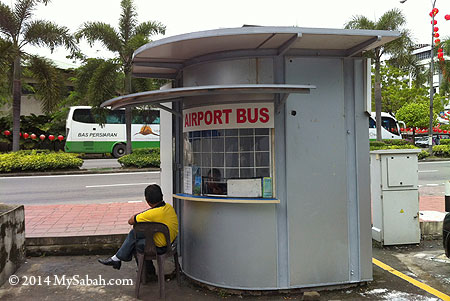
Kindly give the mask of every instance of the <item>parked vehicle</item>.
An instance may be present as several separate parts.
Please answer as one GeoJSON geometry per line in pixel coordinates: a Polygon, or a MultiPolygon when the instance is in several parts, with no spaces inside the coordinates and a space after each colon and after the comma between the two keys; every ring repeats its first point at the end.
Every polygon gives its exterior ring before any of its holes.
{"type": "MultiPolygon", "coordinates": [[[[66,121],[66,137],[65,152],[82,153],[110,153],[116,158],[124,155],[126,151],[126,137],[125,110],[109,110],[106,117],[106,123],[101,125],[96,122],[91,110],[90,106],[77,106],[71,107],[66,121]]],[[[132,127],[131,131],[132,137],[132,149],[140,148],[159,147],[160,120],[158,108],[150,110],[141,111],[133,115],[132,127]]]]}
{"type": "Polygon", "coordinates": [[[444,219],[443,226],[443,244],[446,256],[450,258],[450,213],[447,213],[444,219]]]}
{"type": "MultiPolygon", "coordinates": [[[[385,112],[381,112],[382,122],[381,132],[382,134],[382,139],[402,139],[402,135],[401,135],[399,123],[403,123],[402,121],[398,121],[390,114],[385,112]]],[[[369,140],[376,140],[376,118],[375,113],[371,113],[371,115],[369,118],[369,140]]]]}

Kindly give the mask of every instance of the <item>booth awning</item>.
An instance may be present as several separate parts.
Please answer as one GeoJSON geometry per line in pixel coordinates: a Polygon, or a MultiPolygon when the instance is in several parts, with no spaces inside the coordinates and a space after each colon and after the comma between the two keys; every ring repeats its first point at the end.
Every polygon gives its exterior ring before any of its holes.
{"type": "Polygon", "coordinates": [[[136,93],[117,97],[102,103],[101,107],[110,107],[114,109],[130,106],[151,105],[158,105],[162,102],[168,102],[183,98],[190,97],[213,95],[252,94],[278,94],[301,93],[309,93],[310,89],[314,89],[317,87],[310,85],[269,84],[242,84],[240,85],[224,85],[200,86],[177,88],[163,90],[149,91],[136,93]]]}
{"type": "Polygon", "coordinates": [[[175,79],[180,70],[190,65],[205,61],[246,57],[271,57],[281,55],[292,55],[348,57],[358,55],[365,51],[370,50],[394,40],[401,34],[397,31],[358,30],[291,27],[264,27],[251,26],[247,27],[211,30],[178,35],[149,43],[139,48],[134,54],[132,71],[133,77],[161,78],[175,79]]]}

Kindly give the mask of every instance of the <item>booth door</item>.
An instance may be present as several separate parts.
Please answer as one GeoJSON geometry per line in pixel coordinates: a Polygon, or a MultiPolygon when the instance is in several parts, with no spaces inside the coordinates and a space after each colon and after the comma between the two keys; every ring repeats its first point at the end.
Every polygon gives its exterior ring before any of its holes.
{"type": "Polygon", "coordinates": [[[308,94],[292,94],[287,98],[285,115],[286,125],[286,176],[289,241],[290,286],[297,286],[331,284],[348,281],[349,275],[348,224],[347,209],[346,146],[344,105],[343,63],[341,59],[327,59],[294,58],[286,60],[286,84],[311,84],[317,87],[308,94]]]}

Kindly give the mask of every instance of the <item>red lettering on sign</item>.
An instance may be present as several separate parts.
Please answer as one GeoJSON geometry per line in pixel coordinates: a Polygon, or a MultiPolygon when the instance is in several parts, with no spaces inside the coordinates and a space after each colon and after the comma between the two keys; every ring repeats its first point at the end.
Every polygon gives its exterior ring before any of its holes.
{"type": "Polygon", "coordinates": [[[244,109],[237,109],[236,112],[237,116],[236,114],[237,123],[245,123],[246,121],[246,110],[244,109]]]}
{"type": "Polygon", "coordinates": [[[204,115],[204,113],[200,111],[199,113],[198,111],[198,121],[197,125],[201,125],[200,124],[203,119],[204,115]]]}
{"type": "Polygon", "coordinates": [[[187,114],[185,117],[185,125],[184,126],[185,128],[190,126],[190,125],[189,121],[190,117],[191,114],[187,114]]]}
{"type": "Polygon", "coordinates": [[[267,108],[261,108],[260,111],[260,116],[261,116],[259,120],[263,123],[267,123],[269,120],[269,114],[268,116],[269,109],[267,108]]]}
{"type": "Polygon", "coordinates": [[[222,115],[222,111],[220,110],[214,110],[214,124],[222,124],[222,120],[221,117],[222,115]]]}
{"type": "Polygon", "coordinates": [[[213,116],[212,112],[208,110],[208,111],[205,112],[205,123],[206,125],[210,125],[212,122],[213,116]]]}
{"type": "Polygon", "coordinates": [[[223,112],[225,115],[225,123],[228,124],[229,122],[229,114],[233,111],[230,109],[224,109],[223,112]]]}
{"type": "Polygon", "coordinates": [[[198,125],[197,122],[197,113],[195,112],[192,113],[191,124],[192,126],[196,126],[198,125]]]}
{"type": "Polygon", "coordinates": [[[258,120],[258,109],[256,108],[254,108],[254,115],[252,118],[252,109],[250,108],[247,109],[248,115],[248,121],[251,123],[256,123],[258,120]]]}

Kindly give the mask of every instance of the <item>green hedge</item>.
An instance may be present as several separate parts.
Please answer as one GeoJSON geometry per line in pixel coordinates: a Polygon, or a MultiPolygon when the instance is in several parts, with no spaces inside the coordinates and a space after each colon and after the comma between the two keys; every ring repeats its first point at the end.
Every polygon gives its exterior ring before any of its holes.
{"type": "Polygon", "coordinates": [[[441,139],[440,141],[440,145],[450,145],[450,139],[441,139]]]}
{"type": "Polygon", "coordinates": [[[439,157],[450,157],[450,145],[436,145],[432,147],[433,153],[433,155],[439,157]]]}
{"type": "Polygon", "coordinates": [[[0,172],[4,173],[22,171],[43,171],[63,169],[71,169],[78,168],[83,164],[83,160],[79,158],[74,154],[69,154],[61,152],[40,152],[33,150],[29,151],[23,151],[0,154],[0,172]]]}
{"type": "Polygon", "coordinates": [[[151,148],[149,149],[139,149],[135,150],[132,154],[123,156],[117,160],[123,167],[134,167],[139,168],[156,167],[160,167],[160,148],[151,148]]]}
{"type": "Polygon", "coordinates": [[[370,150],[370,151],[388,149],[419,149],[419,148],[410,144],[400,145],[379,145],[373,146],[371,143],[370,150]]]}

